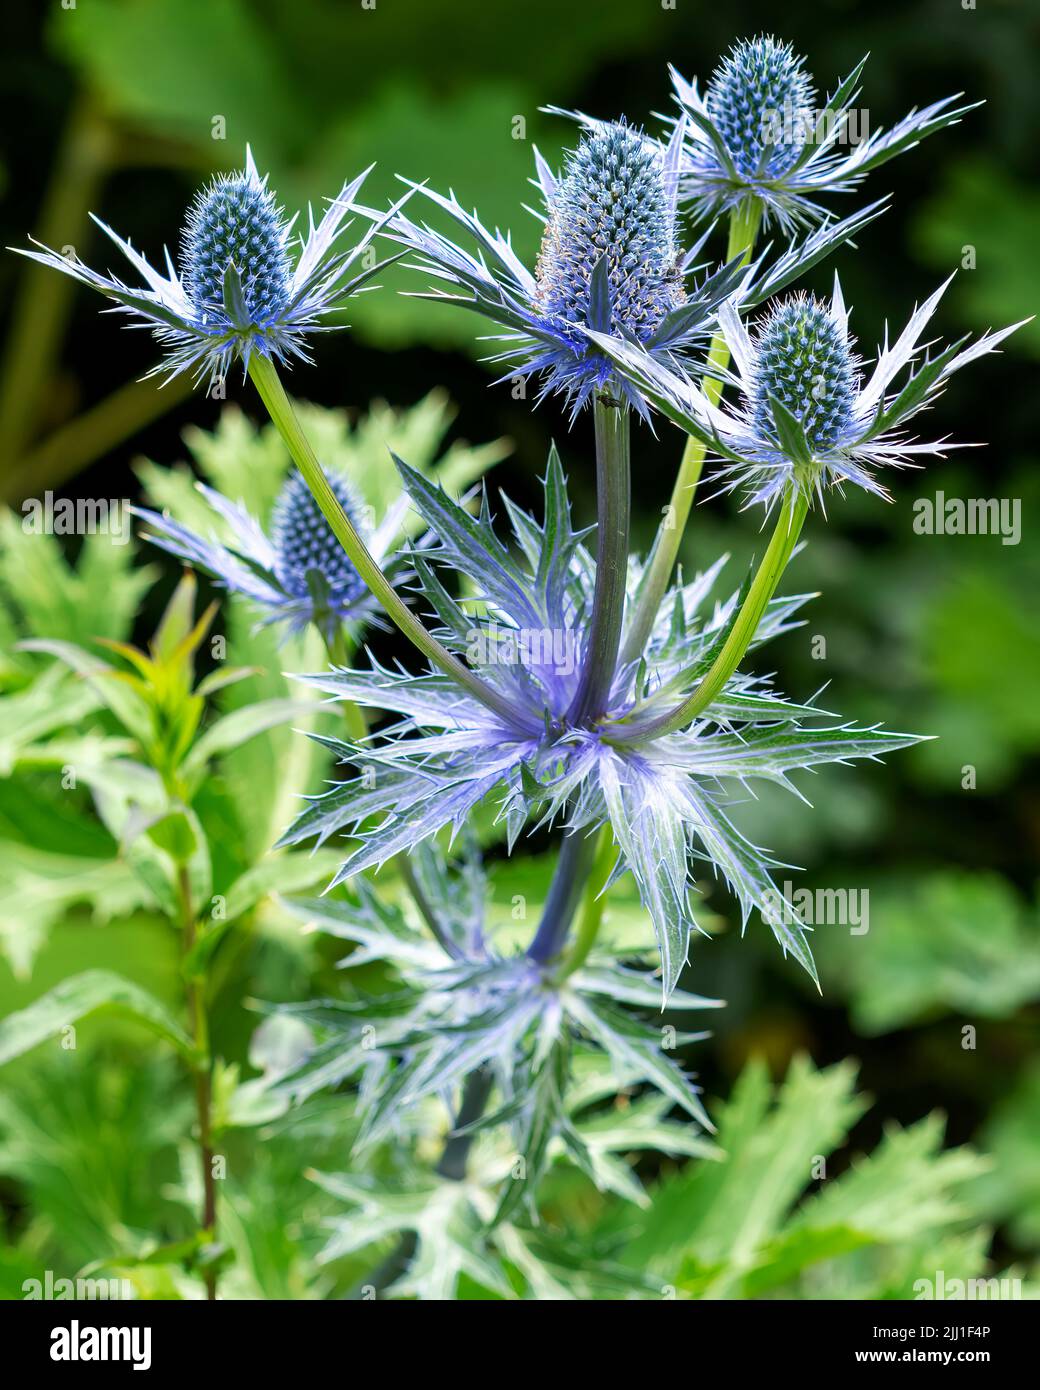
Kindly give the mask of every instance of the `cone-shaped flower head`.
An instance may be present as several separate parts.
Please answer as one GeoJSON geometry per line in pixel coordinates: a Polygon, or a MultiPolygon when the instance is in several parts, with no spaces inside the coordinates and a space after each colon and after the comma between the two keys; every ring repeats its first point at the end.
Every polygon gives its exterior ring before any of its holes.
{"type": "MultiPolygon", "coordinates": [[[[587,346],[579,330],[600,313],[600,306],[593,303],[593,281],[599,267],[609,289],[610,331],[647,340],[659,327],[666,314],[686,301],[677,266],[674,201],[667,192],[660,149],[626,124],[620,123],[587,133],[571,157],[564,176],[553,194],[536,274],[536,303],[548,318],[576,326],[575,348],[587,346]]],[[[609,375],[610,365],[602,360],[589,370],[603,377],[609,375]]]]}
{"type": "Polygon", "coordinates": [[[719,464],[715,472],[726,490],[744,488],[748,502],[772,507],[794,483],[822,500],[826,487],[854,484],[887,499],[888,493],[874,473],[879,466],[907,466],[928,455],[942,456],[957,445],[948,440],[920,441],[910,438],[904,426],[936,399],[953,373],[991,352],[1028,319],[970,341],[970,334],[946,346],[922,340],[949,280],[917,307],[903,331],[890,343],[888,335],[869,371],[863,371],[849,327],[849,314],[837,276],[830,301],[798,294],[782,299],[750,330],[742,321],[735,301],[719,311],[720,328],[735,369],[723,376],[739,393],[738,399],[714,401],[694,382],[663,367],[637,344],[596,335],[599,344],[645,399],[702,443],[719,464]]]}
{"type": "Polygon", "coordinates": [[[764,437],[777,437],[778,429],[773,403],[778,401],[799,423],[814,454],[831,448],[849,429],[859,376],[845,334],[830,312],[830,306],[800,294],[781,302],[760,327],[755,344],[755,363],[751,395],[753,423],[764,437]]]}
{"type": "MultiPolygon", "coordinates": [[[[275,554],[275,574],[287,594],[303,602],[314,594],[316,586],[324,587],[330,609],[337,612],[348,612],[366,592],[363,581],[339,542],[301,474],[294,470],[281,489],[274,508],[272,520],[272,538],[275,554]]],[[[357,504],[349,484],[339,474],[327,473],[329,484],[338,501],[354,525],[358,526],[357,504]]]]}
{"type": "MultiPolygon", "coordinates": [[[[624,121],[604,122],[578,115],[585,130],[559,177],[535,151],[537,180],[545,205],[545,232],[534,274],[518,257],[508,235],[488,229],[451,196],[444,197],[421,185],[417,189],[466,232],[478,249],[474,255],[437,230],[399,213],[389,222],[389,236],[418,254],[417,267],[432,274],[436,288],[428,297],[475,308],[505,329],[493,360],[509,364],[508,377],[539,378],[543,394],[563,394],[574,417],[597,392],[610,392],[646,416],[646,404],[592,342],[591,333],[600,332],[637,341],[660,361],[674,367],[689,350],[703,344],[713,331],[717,309],[751,273],[735,263],[693,279],[700,245],[685,253],[678,246],[676,207],[683,129],[664,147],[624,121]]],[[[796,273],[798,256],[791,252],[785,272],[796,273]]]]}
{"type": "Polygon", "coordinates": [[[685,130],[679,196],[698,220],[719,217],[750,199],[757,206],[765,226],[775,221],[783,227],[825,221],[826,213],[817,198],[854,189],[868,172],[913,146],[928,135],[958,121],[972,106],[953,107],[953,96],[909,113],[889,130],[866,126],[866,112],[853,111],[866,58],[823,100],[817,101],[814,83],[790,45],[769,35],[739,42],[721,62],[703,93],[673,68],[670,74],[685,130]]]}
{"type": "Polygon", "coordinates": [[[198,194],[187,215],[182,237],[182,277],[186,289],[197,307],[228,323],[224,305],[224,280],[229,267],[234,266],[239,274],[246,311],[251,322],[259,326],[276,324],[290,300],[292,270],[286,246],[287,230],[282,211],[265,185],[250,178],[247,173],[222,177],[198,194]]]}
{"type": "Polygon", "coordinates": [[[801,148],[799,133],[804,133],[812,112],[813,87],[803,68],[803,59],[795,55],[790,45],[768,36],[739,43],[718,67],[706,92],[708,109],[739,172],[748,177],[760,176],[775,178],[787,173],[797,161],[801,148]]]}
{"type": "Polygon", "coordinates": [[[307,358],[307,335],[334,327],[323,320],[371,280],[386,262],[369,264],[351,278],[347,272],[399,205],[372,219],[360,240],[347,250],[336,244],[350,223],[345,220],[368,172],[346,184],[317,225],[310,214],[307,236],[293,236],[295,217],[287,220],[248,151],[243,171],[219,177],[197,195],[187,213],[182,233],[179,274],[167,250],[164,275],[99,219],[96,224],[122,251],[142,283],[136,287],[45,247],[20,253],[69,275],[111,299],[140,326],[150,327],[165,356],[149,374],[191,372],[198,381],[221,381],[235,358],[247,366],[252,352],[281,361],[307,358]]]}

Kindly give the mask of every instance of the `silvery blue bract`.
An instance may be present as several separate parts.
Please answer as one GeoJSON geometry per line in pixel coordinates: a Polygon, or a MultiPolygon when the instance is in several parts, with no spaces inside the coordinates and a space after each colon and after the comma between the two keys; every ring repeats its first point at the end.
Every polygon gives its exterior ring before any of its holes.
{"type": "Polygon", "coordinates": [[[796,479],[822,501],[825,487],[852,483],[885,498],[889,495],[873,474],[875,466],[904,466],[923,455],[940,455],[957,445],[946,440],[923,442],[910,440],[901,427],[932,402],[954,372],[996,349],[1021,323],[938,348],[920,341],[949,282],[939,287],[915,312],[894,343],[885,341],[868,375],[853,351],[848,312],[837,275],[830,303],[799,295],[775,306],[749,334],[733,302],[720,309],[720,329],[736,369],[731,379],[741,395],[739,401],[713,403],[699,385],[664,368],[628,342],[596,336],[600,346],[652,404],[702,442],[720,463],[716,473],[727,489],[745,488],[747,501],[772,507],[796,479]],[[892,386],[904,372],[902,386],[892,386]]]}

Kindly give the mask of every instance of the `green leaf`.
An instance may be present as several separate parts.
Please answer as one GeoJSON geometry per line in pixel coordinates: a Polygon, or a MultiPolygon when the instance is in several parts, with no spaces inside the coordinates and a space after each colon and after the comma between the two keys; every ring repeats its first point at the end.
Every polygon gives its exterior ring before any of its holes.
{"type": "Polygon", "coordinates": [[[32,639],[19,644],[24,650],[49,654],[62,661],[90,683],[91,687],[129,733],[143,745],[148,745],[152,735],[151,717],[147,706],[141,698],[127,683],[120,679],[113,666],[74,643],[64,641],[32,639]]]}
{"type": "Polygon", "coordinates": [[[108,971],[91,970],[67,979],[26,1008],[0,1021],[0,1065],[21,1055],[87,1016],[102,1011],[111,1011],[130,1016],[174,1047],[190,1061],[194,1056],[194,1048],[190,1038],[159,1001],[136,984],[108,971]]]}
{"type": "Polygon", "coordinates": [[[314,709],[309,702],[296,699],[272,699],[245,706],[220,717],[204,731],[192,748],[183,765],[184,774],[189,778],[196,778],[202,774],[211,759],[233,750],[254,737],[291,720],[310,716],[314,709]]]}
{"type": "Polygon", "coordinates": [[[5,904],[0,929],[0,946],[18,977],[28,977],[37,954],[53,926],[73,905],[88,905],[96,921],[103,922],[126,915],[148,901],[127,865],[117,860],[56,853],[0,839],[0,890],[5,904]]]}

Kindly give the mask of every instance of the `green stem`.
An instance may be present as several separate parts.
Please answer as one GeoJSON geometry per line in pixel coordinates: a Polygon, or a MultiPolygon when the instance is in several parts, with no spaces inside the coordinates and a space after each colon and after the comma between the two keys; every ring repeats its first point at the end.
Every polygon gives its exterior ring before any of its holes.
{"type": "Polygon", "coordinates": [[[464,1087],[460,1107],[436,1170],[438,1175],[452,1181],[462,1181],[465,1177],[469,1153],[475,1136],[472,1132],[458,1133],[477,1121],[483,1113],[492,1090],[493,1076],[490,1066],[481,1066],[469,1075],[464,1087]]]}
{"type": "MultiPolygon", "coordinates": [[[[0,379],[0,438],[5,469],[17,465],[34,434],[46,399],[62,334],[73,301],[74,285],[68,276],[54,275],[38,264],[27,266],[17,288],[0,379]]],[[[90,228],[88,209],[96,203],[101,182],[114,163],[115,133],[96,99],[89,93],[80,95],[73,105],[41,210],[37,236],[47,246],[83,245],[90,228]]],[[[29,486],[40,486],[38,475],[27,480],[29,486]]]]}
{"type": "Polygon", "coordinates": [[[584,964],[595,942],[602,923],[606,900],[604,890],[613,868],[616,857],[613,836],[609,826],[604,826],[600,832],[596,856],[586,884],[581,913],[573,942],[561,960],[554,977],[554,983],[558,985],[575,972],[584,964]]]}
{"type": "Polygon", "coordinates": [[[774,532],[747,594],[722,647],[709,669],[692,692],[674,710],[632,727],[632,736],[624,739],[626,743],[642,743],[683,728],[707,708],[718,695],[743,659],[796,545],[809,506],[809,492],[797,481],[786,494],[774,532]]]}
{"type": "MultiPolygon", "coordinates": [[[[368,736],[368,726],[364,711],[359,705],[352,701],[342,701],[341,712],[349,739],[357,742],[364,739],[368,736]]],[[[352,664],[352,653],[342,624],[331,637],[323,634],[330,664],[342,668],[349,668],[352,664]]]]}
{"type": "MultiPolygon", "coordinates": [[[[194,1069],[194,1082],[198,1138],[202,1168],[203,1200],[201,1227],[210,1243],[215,1242],[217,1217],[212,1137],[212,1081],[208,1021],[202,980],[190,976],[186,983],[186,996],[197,1060],[194,1069]]],[[[179,865],[177,872],[178,895],[181,909],[184,958],[189,956],[195,944],[197,924],[193,906],[189,872],[186,865],[179,865]]],[[[215,1300],[217,1291],[217,1271],[211,1267],[203,1272],[207,1300],[215,1300]]]]}
{"type": "Polygon", "coordinates": [[[383,573],[336,497],[301,426],[272,361],[258,352],[252,352],[249,361],[249,374],[271,418],[334,533],[363,580],[394,623],[425,657],[482,703],[511,724],[517,720],[517,712],[510,702],[489,686],[441,645],[408,608],[383,573]]]}
{"type": "MultiPolygon", "coordinates": [[[[706,453],[704,443],[688,435],[671,497],[653,545],[642,586],[621,656],[623,666],[636,661],[643,653],[672,573],[694,500],[706,453]]],[[[730,215],[727,263],[740,255],[746,263],[753,247],[761,216],[761,206],[756,199],[746,199],[730,215]]],[[[724,338],[718,333],[712,339],[707,358],[702,390],[713,406],[720,399],[723,387],[719,374],[729,366],[730,354],[724,338]]]]}
{"type": "Polygon", "coordinates": [[[630,448],[629,411],[598,396],[594,404],[597,480],[597,560],[592,613],[579,685],[567,717],[570,723],[579,724],[604,712],[616,672],[627,584],[630,508],[630,448]]]}

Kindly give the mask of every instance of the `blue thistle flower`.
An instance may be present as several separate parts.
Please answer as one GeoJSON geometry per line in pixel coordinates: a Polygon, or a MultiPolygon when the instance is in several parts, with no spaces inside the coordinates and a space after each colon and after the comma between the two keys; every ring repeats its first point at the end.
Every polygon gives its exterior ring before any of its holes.
{"type": "Polygon", "coordinates": [[[803,59],[795,55],[790,45],[767,36],[739,43],[719,65],[706,92],[707,107],[739,172],[747,178],[775,179],[789,172],[797,161],[801,147],[795,133],[805,130],[812,117],[814,94],[811,80],[803,69],[803,59]]]}
{"type": "Polygon", "coordinates": [[[622,120],[614,123],[592,122],[558,179],[536,151],[537,182],[545,203],[545,232],[535,274],[517,258],[508,236],[491,232],[454,199],[415,185],[474,239],[479,253],[473,256],[442,234],[399,213],[390,218],[388,236],[419,254],[419,266],[449,287],[424,296],[474,308],[508,330],[497,340],[504,346],[491,360],[512,363],[509,374],[542,378],[540,397],[552,392],[563,394],[574,417],[597,392],[613,392],[645,416],[645,404],[590,341],[590,329],[630,335],[663,361],[677,364],[680,354],[709,336],[717,307],[749,274],[735,263],[690,284],[700,246],[681,253],[676,238],[677,179],[682,130],[665,149],[622,120]]]}
{"type": "Polygon", "coordinates": [[[569,350],[542,358],[553,388],[585,398],[594,389],[606,387],[613,370],[608,360],[589,354],[583,327],[609,315],[611,333],[632,336],[644,344],[652,338],[668,315],[686,302],[676,242],[674,197],[669,193],[660,149],[623,122],[589,133],[571,156],[565,173],[548,202],[548,218],[536,272],[535,304],[547,324],[567,337],[569,350]],[[593,303],[594,293],[602,295],[604,286],[593,282],[598,273],[605,280],[606,304],[593,303]]]}
{"type": "MultiPolygon", "coordinates": [[[[461,826],[481,800],[497,792],[510,848],[528,821],[562,818],[572,835],[610,824],[618,852],[617,874],[631,870],[658,937],[666,993],[676,984],[697,919],[692,864],[701,859],[730,884],[746,919],[758,909],[787,952],[814,971],[803,927],[790,913],[778,912],[771,859],[742,835],[725,811],[731,790],[738,799],[755,777],[787,785],[791,770],[858,757],[871,758],[914,741],[910,736],[842,725],[818,726],[826,712],[788,703],[764,680],[738,671],[687,729],[654,737],[648,732],[656,716],[695,686],[738,609],[737,597],[711,608],[707,602],[722,563],[664,596],[642,659],[615,669],[606,714],[596,719],[571,718],[588,628],[593,562],[571,522],[565,480],[555,452],[548,463],[543,523],[507,503],[516,545],[497,537],[485,503],[479,522],[420,476],[399,465],[414,506],[429,526],[433,543],[411,558],[422,589],[441,622],[441,637],[506,698],[513,716],[503,719],[440,673],[415,676],[399,670],[341,671],[302,678],[332,695],[401,715],[381,743],[342,744],[343,760],[364,770],[355,778],[314,799],[283,839],[288,844],[344,832],[357,842],[336,878],[337,883],[422,843],[445,825],[461,826]],[[440,572],[466,575],[481,606],[477,614],[449,596],[440,572]]],[[[787,630],[804,597],[772,599],[756,632],[756,645],[787,630]]],[[[642,569],[633,561],[628,594],[638,594],[642,569]]]]}
{"type": "MultiPolygon", "coordinates": [[[[276,501],[272,517],[272,540],[275,553],[275,574],[286,594],[302,602],[312,599],[317,575],[325,591],[330,612],[345,615],[353,611],[367,590],[359,574],[340,544],[301,474],[294,470],[284,484],[276,501]]],[[[357,503],[347,479],[332,473],[325,473],[332,491],[355,527],[359,524],[357,503]]]]}
{"type": "Polygon", "coordinates": [[[755,340],[755,366],[751,397],[751,419],[763,436],[779,437],[773,403],[778,401],[800,424],[813,453],[826,452],[845,436],[851,426],[858,374],[846,335],[827,307],[814,298],[799,294],[780,303],[766,319],[755,340]]]}
{"type": "Polygon", "coordinates": [[[98,218],[93,219],[127,258],[144,285],[135,289],[114,276],[93,271],[76,256],[66,257],[43,246],[37,251],[12,248],[99,291],[139,325],[149,327],[165,354],[149,374],[192,372],[196,381],[221,382],[236,357],[246,366],[253,351],[281,362],[309,359],[305,343],[309,333],[330,329],[324,319],[370,282],[387,261],[368,266],[349,279],[346,274],[396,208],[375,219],[353,248],[336,250],[336,242],[351,223],[344,221],[370,170],[345,184],[317,226],[311,212],[307,236],[291,237],[296,218],[287,220],[248,150],[243,172],[221,176],[197,195],[187,214],[181,240],[180,273],[166,250],[163,274],[98,218]]]}
{"type": "Polygon", "coordinates": [[[252,323],[265,326],[278,322],[291,297],[291,268],[286,245],[287,231],[283,214],[269,189],[246,174],[222,176],[199,193],[188,212],[182,235],[183,282],[194,303],[231,327],[224,306],[224,276],[229,265],[237,267],[245,308],[252,323]]]}
{"type": "Polygon", "coordinates": [[[745,487],[748,505],[761,502],[769,509],[795,483],[822,500],[825,487],[852,483],[888,500],[889,494],[873,475],[875,465],[908,466],[916,456],[937,455],[961,446],[945,441],[911,442],[901,427],[935,400],[954,371],[991,352],[1029,319],[969,341],[970,334],[941,349],[920,341],[950,280],[938,288],[915,312],[894,344],[886,340],[869,375],[864,373],[849,332],[849,316],[837,275],[830,303],[798,294],[775,306],[750,333],[732,301],[720,310],[719,323],[736,371],[723,377],[740,391],[739,401],[712,403],[697,385],[665,368],[630,343],[599,337],[597,342],[648,401],[699,440],[721,463],[715,473],[727,490],[745,487]],[[904,384],[890,391],[894,381],[906,371],[904,384]]]}
{"type": "MultiPolygon", "coordinates": [[[[202,537],[166,515],[142,508],[133,509],[150,527],[144,538],[212,576],[220,586],[249,598],[262,611],[261,625],[284,622],[293,633],[313,622],[329,641],[344,627],[356,634],[364,624],[376,621],[377,605],[339,543],[301,475],[294,469],[285,481],[274,504],[269,532],[264,530],[244,507],[201,483],[198,489],[213,509],[227,540],[202,537]]],[[[365,539],[378,562],[383,562],[400,529],[403,506],[395,506],[380,527],[365,539]]],[[[348,481],[335,472],[325,471],[330,487],[356,527],[362,529],[357,500],[348,481]]],[[[384,568],[391,576],[398,563],[393,557],[384,568]]]]}
{"type": "Polygon", "coordinates": [[[853,135],[852,107],[860,92],[858,84],[866,62],[865,56],[817,110],[814,83],[790,44],[765,35],[738,43],[719,64],[703,95],[672,66],[670,73],[685,132],[679,196],[698,220],[717,218],[750,197],[760,205],[765,226],[774,220],[784,227],[821,221],[827,216],[817,198],[854,189],[868,173],[935,132],[953,124],[979,103],[954,108],[957,97],[947,97],[920,110],[914,108],[888,132],[879,127],[842,151],[837,147],[853,135]]]}

